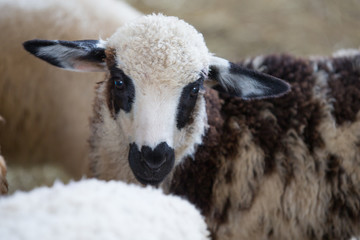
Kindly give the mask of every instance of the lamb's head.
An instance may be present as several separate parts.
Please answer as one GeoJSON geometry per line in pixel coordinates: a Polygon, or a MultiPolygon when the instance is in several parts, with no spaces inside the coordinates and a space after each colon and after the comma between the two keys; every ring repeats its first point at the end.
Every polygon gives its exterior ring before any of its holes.
{"type": "MultiPolygon", "coordinates": [[[[112,125],[105,132],[118,138],[119,148],[126,146],[126,156],[120,156],[128,161],[131,169],[137,180],[145,184],[159,184],[185,156],[193,154],[197,144],[201,143],[202,137],[206,130],[207,120],[204,95],[204,84],[244,99],[251,99],[280,96],[289,90],[288,84],[276,78],[246,69],[240,67],[226,60],[213,56],[208,50],[201,34],[188,24],[174,17],[166,17],[162,15],[151,15],[142,17],[118,29],[116,33],[107,40],[61,41],[33,40],[24,43],[25,48],[36,56],[56,66],[70,70],[81,71],[107,71],[107,79],[100,86],[98,92],[99,102],[102,98],[101,113],[107,125],[112,125]]],[[[124,155],[123,150],[118,153],[124,155]]]]}

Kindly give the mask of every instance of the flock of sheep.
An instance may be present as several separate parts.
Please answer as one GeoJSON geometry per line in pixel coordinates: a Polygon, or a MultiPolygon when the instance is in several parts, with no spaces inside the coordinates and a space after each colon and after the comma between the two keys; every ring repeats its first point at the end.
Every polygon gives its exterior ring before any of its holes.
{"type": "MultiPolygon", "coordinates": [[[[89,236],[79,233],[93,228],[98,214],[104,214],[105,218],[91,236],[107,239],[144,239],[143,233],[154,232],[149,239],[349,239],[360,234],[360,51],[356,49],[339,51],[330,57],[300,58],[289,55],[275,55],[259,56],[234,63],[210,53],[200,32],[184,21],[159,14],[144,16],[124,3],[113,0],[96,1],[92,0],[63,1],[57,0],[37,0],[30,4],[25,0],[0,1],[0,29],[2,33],[0,49],[0,114],[7,121],[1,129],[0,144],[6,155],[6,161],[39,163],[48,159],[61,164],[77,179],[83,175],[100,180],[85,180],[65,186],[61,185],[28,193],[20,193],[0,199],[0,235],[12,239],[32,239],[32,234],[15,234],[31,228],[30,219],[21,220],[23,211],[37,219],[49,219],[49,228],[41,230],[48,235],[75,239],[89,236]],[[57,204],[48,204],[52,194],[58,194],[57,204]],[[79,217],[74,229],[65,226],[73,224],[72,214],[79,217]],[[65,210],[83,205],[83,211],[65,210]],[[29,53],[55,66],[50,66],[34,58],[29,53]],[[150,185],[162,191],[147,187],[141,188],[135,185],[150,185]],[[45,202],[43,208],[36,206],[37,201],[45,202]],[[137,229],[128,228],[134,223],[139,224],[137,229]],[[93,206],[101,210],[92,213],[93,206]],[[60,216],[64,221],[53,220],[60,216]],[[59,216],[63,209],[67,214],[59,216]],[[174,220],[175,215],[182,221],[174,220]]],[[[0,155],[0,192],[5,193],[7,189],[5,160],[0,155]]]]}

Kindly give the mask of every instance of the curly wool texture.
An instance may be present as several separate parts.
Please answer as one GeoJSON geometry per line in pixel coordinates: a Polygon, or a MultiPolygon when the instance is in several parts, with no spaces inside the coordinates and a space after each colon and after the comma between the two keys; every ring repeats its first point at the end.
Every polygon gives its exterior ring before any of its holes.
{"type": "Polygon", "coordinates": [[[228,240],[251,239],[326,239],[347,240],[360,234],[360,146],[360,50],[353,50],[335,54],[333,57],[325,57],[308,59],[287,55],[276,55],[260,56],[243,61],[239,64],[284,79],[292,85],[292,92],[280,98],[255,101],[246,101],[210,90],[206,93],[208,122],[210,126],[201,146],[196,150],[195,161],[191,158],[186,159],[182,165],[175,168],[170,189],[171,193],[183,196],[196,205],[206,218],[210,230],[215,239],[228,240]]]}
{"type": "Polygon", "coordinates": [[[159,190],[150,187],[144,188],[115,181],[107,182],[92,179],[75,182],[65,185],[58,183],[50,188],[45,187],[36,189],[28,193],[18,192],[11,196],[0,199],[0,233],[1,239],[14,240],[28,240],[39,239],[39,235],[43,239],[61,239],[76,240],[81,239],[92,240],[103,239],[110,240],[114,239],[151,240],[206,240],[208,233],[205,222],[195,207],[186,201],[174,196],[166,196],[159,190]]]}
{"type": "MultiPolygon", "coordinates": [[[[176,84],[180,86],[193,81],[199,77],[199,73],[203,70],[207,71],[210,55],[204,41],[202,34],[196,31],[194,27],[176,17],[170,17],[159,14],[155,14],[141,17],[135,21],[126,24],[117,30],[117,32],[108,39],[107,46],[108,47],[116,50],[117,60],[118,66],[129,76],[134,79],[141,80],[141,84],[151,83],[153,79],[168,81],[170,85],[176,84]]],[[[162,82],[156,82],[158,85],[162,82]]]]}

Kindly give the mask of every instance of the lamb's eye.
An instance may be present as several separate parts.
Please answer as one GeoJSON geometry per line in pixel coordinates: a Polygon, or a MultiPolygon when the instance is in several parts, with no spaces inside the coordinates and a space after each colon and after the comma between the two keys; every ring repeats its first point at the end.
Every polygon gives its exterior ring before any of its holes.
{"type": "Polygon", "coordinates": [[[190,92],[191,96],[196,96],[198,94],[199,90],[199,86],[194,86],[191,90],[191,94],[190,92]]]}
{"type": "Polygon", "coordinates": [[[125,84],[123,80],[115,80],[114,83],[115,87],[120,90],[124,88],[125,84]]]}

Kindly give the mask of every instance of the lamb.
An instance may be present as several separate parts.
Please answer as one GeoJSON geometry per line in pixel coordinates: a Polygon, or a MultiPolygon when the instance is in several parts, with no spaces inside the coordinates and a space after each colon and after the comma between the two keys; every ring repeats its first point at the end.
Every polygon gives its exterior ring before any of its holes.
{"type": "Polygon", "coordinates": [[[0,113],[7,121],[6,125],[0,126],[0,145],[8,163],[21,164],[54,163],[66,168],[73,177],[78,178],[86,172],[87,166],[88,146],[86,142],[90,134],[88,120],[91,115],[91,107],[89,103],[94,98],[93,87],[95,83],[103,79],[102,74],[78,74],[61,71],[44,65],[39,61],[34,61],[19,47],[23,41],[33,38],[61,38],[70,39],[108,37],[120,26],[126,22],[143,15],[130,6],[118,0],[77,0],[73,1],[51,0],[0,0],[0,53],[0,113]]]}
{"type": "Polygon", "coordinates": [[[166,192],[182,196],[199,208],[204,216],[213,239],[346,239],[360,234],[360,112],[360,51],[344,52],[333,57],[303,59],[288,55],[273,55],[250,58],[236,64],[210,54],[202,36],[192,26],[177,18],[160,15],[152,15],[142,17],[121,27],[107,41],[60,41],[32,40],[24,43],[25,49],[40,58],[56,66],[69,70],[87,71],[96,69],[107,72],[105,80],[97,84],[93,116],[91,122],[92,135],[90,139],[90,176],[107,180],[115,179],[139,184],[159,186],[166,192]]]}
{"type": "Polygon", "coordinates": [[[166,196],[159,190],[150,187],[144,188],[134,185],[128,185],[122,182],[108,182],[92,179],[67,184],[57,183],[52,188],[44,187],[35,189],[30,192],[17,192],[10,196],[0,199],[0,235],[2,239],[13,240],[38,240],[40,235],[42,239],[77,239],[97,240],[101,239],[112,240],[125,239],[141,240],[145,239],[152,240],[207,240],[209,235],[203,218],[192,204],[175,196],[166,196]]]}

